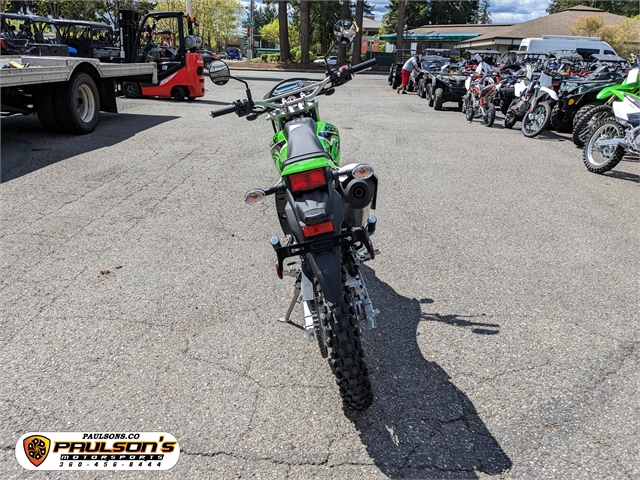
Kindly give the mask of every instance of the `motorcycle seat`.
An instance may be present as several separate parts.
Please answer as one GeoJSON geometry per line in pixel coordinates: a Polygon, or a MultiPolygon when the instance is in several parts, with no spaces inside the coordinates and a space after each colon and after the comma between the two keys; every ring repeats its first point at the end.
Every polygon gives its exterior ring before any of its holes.
{"type": "Polygon", "coordinates": [[[289,122],[284,126],[284,133],[288,140],[288,151],[286,164],[294,163],[295,161],[299,161],[319,156],[324,156],[331,158],[325,151],[321,143],[316,134],[316,123],[312,118],[306,117],[302,117],[289,122]]]}

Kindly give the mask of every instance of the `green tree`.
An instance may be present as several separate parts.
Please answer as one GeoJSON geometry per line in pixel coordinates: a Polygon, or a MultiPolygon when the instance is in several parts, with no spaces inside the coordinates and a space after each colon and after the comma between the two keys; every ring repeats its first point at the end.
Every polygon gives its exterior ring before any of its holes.
{"type": "Polygon", "coordinates": [[[91,1],[69,0],[23,0],[21,1],[5,1],[0,3],[3,11],[17,13],[33,14],[55,18],[62,18],[66,19],[96,21],[113,25],[117,23],[117,8],[132,9],[144,13],[154,10],[156,6],[156,1],[137,0],[101,0],[91,1]]]}
{"type": "MultiPolygon", "coordinates": [[[[192,14],[196,17],[198,24],[198,33],[204,44],[209,46],[214,49],[219,49],[226,46],[232,39],[238,37],[240,33],[239,27],[242,16],[244,10],[239,0],[192,0],[192,14]]],[[[157,10],[174,11],[186,12],[186,0],[162,0],[157,3],[157,10]]]]}
{"type": "MultiPolygon", "coordinates": [[[[463,1],[447,0],[427,0],[425,1],[413,1],[405,2],[405,9],[404,24],[409,28],[416,28],[424,25],[451,24],[486,23],[489,18],[489,0],[467,0],[463,1]]],[[[383,17],[381,33],[397,33],[399,0],[391,0],[387,12],[383,17]]]]}
{"type": "Polygon", "coordinates": [[[476,15],[475,21],[472,23],[483,24],[491,24],[492,22],[489,11],[490,5],[490,0],[480,0],[476,15]]]}
{"type": "Polygon", "coordinates": [[[571,35],[582,36],[587,36],[591,37],[599,35],[599,31],[605,26],[603,15],[592,15],[578,18],[570,28],[571,35]]]}
{"type": "Polygon", "coordinates": [[[640,21],[630,18],[625,18],[619,23],[615,25],[605,25],[604,20],[602,15],[592,15],[579,18],[574,23],[570,31],[573,35],[596,36],[609,43],[620,56],[627,57],[636,51],[637,47],[635,43],[640,35],[640,21]]]}
{"type": "MultiPolygon", "coordinates": [[[[262,27],[261,31],[262,39],[270,43],[276,44],[280,44],[280,27],[279,20],[275,19],[268,24],[262,27]]],[[[292,47],[298,47],[300,44],[300,34],[298,28],[294,25],[289,25],[288,31],[289,37],[289,42],[292,47]]]]}

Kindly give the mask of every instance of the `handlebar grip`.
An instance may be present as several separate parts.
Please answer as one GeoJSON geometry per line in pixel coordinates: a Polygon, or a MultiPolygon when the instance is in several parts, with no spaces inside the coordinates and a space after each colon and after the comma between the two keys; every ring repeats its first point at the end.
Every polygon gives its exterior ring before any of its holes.
{"type": "Polygon", "coordinates": [[[213,118],[232,113],[236,113],[237,109],[237,105],[233,104],[227,107],[216,110],[210,112],[211,117],[213,118]]]}
{"type": "Polygon", "coordinates": [[[355,66],[352,66],[351,69],[352,73],[356,73],[367,69],[372,67],[376,65],[377,63],[375,58],[374,58],[367,61],[361,63],[355,66]]]}

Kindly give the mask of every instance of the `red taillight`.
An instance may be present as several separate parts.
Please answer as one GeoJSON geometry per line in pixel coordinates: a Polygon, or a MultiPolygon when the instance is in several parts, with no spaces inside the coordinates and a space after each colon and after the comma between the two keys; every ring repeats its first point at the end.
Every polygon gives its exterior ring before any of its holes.
{"type": "Polygon", "coordinates": [[[327,184],[324,169],[317,169],[294,174],[288,176],[291,186],[291,190],[294,192],[306,191],[314,189],[327,184]]]}
{"type": "Polygon", "coordinates": [[[310,237],[328,233],[334,232],[333,221],[328,221],[315,225],[302,227],[302,232],[305,237],[310,237]]]}
{"type": "Polygon", "coordinates": [[[275,267],[276,273],[278,278],[281,279],[283,278],[282,272],[280,270],[279,264],[277,260],[275,263],[275,267]]]}

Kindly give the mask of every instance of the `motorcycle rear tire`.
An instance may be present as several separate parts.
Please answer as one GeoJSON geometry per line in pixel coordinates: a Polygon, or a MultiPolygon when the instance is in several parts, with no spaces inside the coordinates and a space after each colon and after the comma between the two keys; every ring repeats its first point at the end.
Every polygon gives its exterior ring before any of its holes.
{"type": "Polygon", "coordinates": [[[444,92],[442,88],[436,88],[434,94],[434,104],[433,106],[434,110],[442,110],[442,108],[444,100],[444,92]]]}
{"type": "Polygon", "coordinates": [[[397,89],[400,85],[398,79],[394,77],[392,80],[392,81],[391,85],[393,89],[397,89]]]}
{"type": "Polygon", "coordinates": [[[490,127],[494,124],[496,113],[494,104],[490,104],[486,109],[485,115],[483,117],[483,124],[488,127],[490,127]]]}
{"type": "Polygon", "coordinates": [[[583,154],[583,161],[587,169],[591,172],[600,174],[610,170],[616,166],[621,160],[626,152],[620,145],[615,148],[609,157],[607,157],[601,162],[595,159],[594,154],[596,150],[595,143],[601,137],[609,139],[614,138],[623,137],[625,133],[623,128],[614,117],[608,117],[597,124],[586,142],[583,154]]]}
{"type": "Polygon", "coordinates": [[[610,106],[605,104],[606,105],[601,105],[593,106],[589,109],[583,112],[580,118],[576,117],[574,124],[572,139],[574,144],[579,147],[583,147],[588,139],[592,129],[595,125],[599,123],[605,118],[612,116],[613,110],[610,106]]]}
{"type": "Polygon", "coordinates": [[[328,327],[328,344],[331,351],[329,363],[336,378],[344,405],[351,410],[365,410],[373,403],[373,396],[367,367],[363,358],[364,354],[361,341],[361,333],[356,314],[356,308],[354,300],[349,289],[345,286],[342,301],[333,306],[328,327]]]}
{"type": "Polygon", "coordinates": [[[548,128],[550,119],[551,112],[551,108],[548,102],[544,101],[537,104],[534,110],[535,111],[531,113],[539,112],[544,114],[544,118],[542,122],[538,125],[531,128],[531,119],[528,111],[525,115],[522,120],[521,129],[522,133],[527,137],[532,138],[538,135],[546,129],[548,128]],[[540,112],[543,108],[545,112],[540,112]]]}

